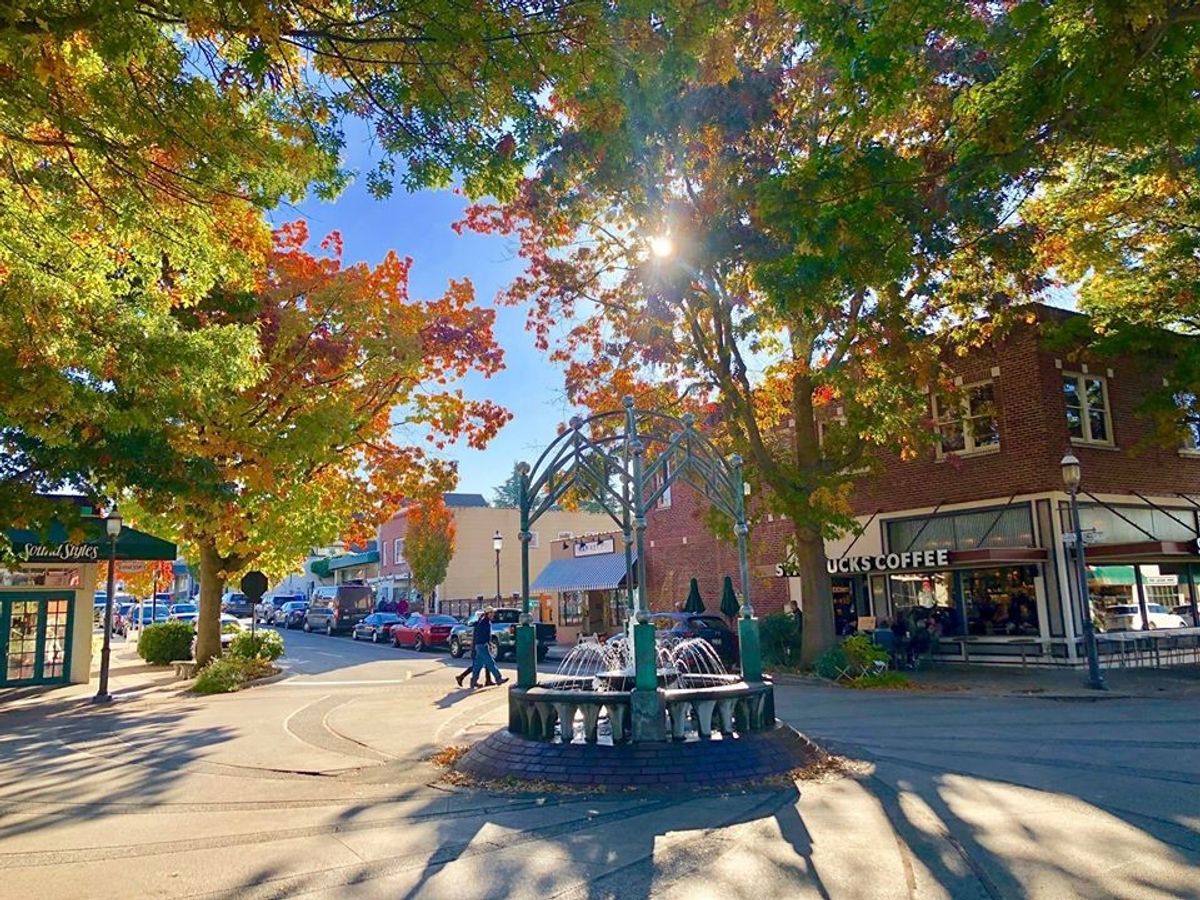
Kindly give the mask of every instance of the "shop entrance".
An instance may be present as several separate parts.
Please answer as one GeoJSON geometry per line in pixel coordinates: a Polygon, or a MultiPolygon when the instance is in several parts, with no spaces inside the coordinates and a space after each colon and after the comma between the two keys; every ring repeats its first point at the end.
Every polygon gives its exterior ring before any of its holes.
{"type": "Polygon", "coordinates": [[[70,672],[71,636],[73,594],[52,592],[0,593],[0,686],[67,683],[70,672]]]}

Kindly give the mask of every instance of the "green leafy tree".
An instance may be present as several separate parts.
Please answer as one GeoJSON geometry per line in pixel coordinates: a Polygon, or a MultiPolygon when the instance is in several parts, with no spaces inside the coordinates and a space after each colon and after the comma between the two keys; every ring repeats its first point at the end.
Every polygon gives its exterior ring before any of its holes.
{"type": "Polygon", "coordinates": [[[910,47],[903,105],[890,82],[873,87],[837,75],[837,36],[824,40],[788,5],[730,2],[678,5],[650,18],[618,6],[606,12],[609,52],[591,67],[587,89],[556,96],[557,138],[514,202],[476,206],[463,226],[515,236],[528,267],[502,298],[527,309],[536,340],[565,368],[568,397],[592,409],[611,408],[615,397],[632,392],[645,404],[698,411],[724,447],[744,454],[760,512],[773,511],[790,519],[805,609],[804,658],[809,665],[836,639],[823,540],[855,526],[848,498],[858,472],[881,450],[909,454],[929,440],[928,386],[938,383],[945,349],[983,338],[1003,320],[1004,308],[1043,286],[1032,270],[1034,231],[1012,214],[1026,182],[1001,170],[984,154],[964,156],[954,81],[970,47],[949,55],[936,45],[910,47]]]}
{"type": "Polygon", "coordinates": [[[410,3],[265,0],[231,4],[176,0],[121,2],[19,0],[0,11],[0,496],[14,521],[35,492],[64,485],[95,491],[102,470],[114,490],[138,483],[146,469],[133,434],[164,427],[215,397],[241,393],[256,381],[257,336],[247,322],[186,313],[215,295],[254,291],[273,251],[263,212],[310,193],[331,197],[353,176],[339,164],[348,118],[367,122],[377,143],[377,166],[365,176],[373,193],[447,183],[458,172],[468,192],[509,195],[540,125],[543,100],[556,60],[591,30],[591,4],[540,4],[503,0],[472,4],[433,0],[415,14],[410,3]],[[108,389],[118,376],[123,390],[108,389]]]}
{"type": "Polygon", "coordinates": [[[431,609],[430,601],[437,586],[443,582],[455,550],[456,527],[453,515],[440,496],[412,507],[407,511],[404,555],[411,571],[414,584],[424,599],[426,610],[431,609]]]}
{"type": "Polygon", "coordinates": [[[493,489],[492,506],[498,508],[509,508],[514,509],[519,507],[520,497],[520,478],[516,463],[514,463],[512,473],[504,482],[493,489]]]}

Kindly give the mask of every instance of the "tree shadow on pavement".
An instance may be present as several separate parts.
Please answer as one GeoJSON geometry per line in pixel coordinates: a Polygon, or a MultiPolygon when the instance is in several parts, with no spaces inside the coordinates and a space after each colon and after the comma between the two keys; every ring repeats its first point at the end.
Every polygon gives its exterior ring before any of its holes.
{"type": "MultiPolygon", "coordinates": [[[[195,761],[202,750],[232,737],[229,729],[187,727],[187,708],[153,709],[129,705],[122,701],[99,707],[86,700],[75,700],[10,710],[0,715],[0,847],[20,836],[52,830],[61,824],[103,819],[134,808],[143,811],[152,808],[176,782],[179,770],[195,761]]],[[[32,858],[30,851],[15,856],[32,858]]]]}

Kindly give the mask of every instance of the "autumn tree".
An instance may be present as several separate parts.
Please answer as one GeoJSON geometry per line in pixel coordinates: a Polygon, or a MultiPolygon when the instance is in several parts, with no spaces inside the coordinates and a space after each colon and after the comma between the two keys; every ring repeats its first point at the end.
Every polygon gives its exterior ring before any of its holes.
{"type": "MultiPolygon", "coordinates": [[[[321,256],[307,252],[308,228],[296,222],[277,231],[269,269],[254,291],[214,294],[178,314],[181,327],[241,326],[258,335],[250,383],[234,393],[200,397],[195,407],[163,427],[136,432],[108,449],[114,459],[132,454],[146,467],[128,493],[143,519],[176,536],[199,560],[201,590],[197,658],[202,662],[219,652],[219,601],[225,581],[253,564],[274,578],[289,572],[308,549],[337,539],[362,540],[405,499],[434,494],[453,486],[454,465],[425,452],[459,438],[480,449],[510,416],[489,401],[468,399],[452,383],[473,371],[488,376],[503,366],[492,332],[494,311],[476,308],[470,282],[452,282],[444,296],[428,301],[411,298],[407,286],[411,261],[391,254],[375,267],[342,265],[342,244],[336,232],[325,239],[321,256]]],[[[118,373],[111,389],[119,393],[125,388],[118,373]]]]}
{"type": "Polygon", "coordinates": [[[1029,186],[1021,173],[999,169],[986,154],[965,155],[957,107],[970,80],[986,74],[966,39],[909,46],[904,104],[895,103],[893,85],[880,86],[881,97],[839,76],[831,50],[788,4],[731,1],[673,6],[650,18],[616,8],[609,11],[610,52],[588,72],[588,85],[552,98],[561,131],[515,202],[473,208],[463,227],[512,235],[529,267],[502,295],[505,302],[527,307],[534,339],[565,367],[568,395],[593,409],[613,407],[621,393],[635,393],[644,404],[699,411],[724,447],[744,454],[761,514],[771,510],[790,519],[805,608],[804,660],[811,663],[835,638],[823,540],[855,526],[848,499],[856,475],[881,449],[910,454],[929,438],[928,388],[938,384],[946,348],[986,336],[1013,301],[1034,294],[1043,284],[1032,270],[1032,232],[1012,211],[1029,186]]]}
{"type": "Polygon", "coordinates": [[[541,98],[557,58],[589,29],[590,5],[491,0],[467,6],[445,0],[423,3],[418,15],[409,3],[264,0],[236,3],[19,0],[0,11],[0,481],[0,498],[14,521],[37,491],[67,485],[91,492],[102,469],[118,487],[137,483],[144,466],[135,455],[120,473],[111,452],[121,436],[207,405],[205,395],[244,392],[254,381],[255,333],[234,317],[181,324],[177,313],[222,293],[253,292],[273,250],[263,212],[313,193],[330,198],[354,176],[339,164],[347,118],[368,122],[379,152],[367,179],[373,193],[445,183],[457,172],[468,191],[507,194],[521,170],[525,148],[540,127],[541,98]],[[107,386],[118,372],[124,386],[119,399],[107,386]]]}
{"type": "Polygon", "coordinates": [[[406,515],[404,555],[411,571],[414,584],[422,596],[426,611],[432,611],[430,601],[437,586],[443,582],[455,549],[456,525],[452,514],[440,495],[409,508],[406,515]]]}

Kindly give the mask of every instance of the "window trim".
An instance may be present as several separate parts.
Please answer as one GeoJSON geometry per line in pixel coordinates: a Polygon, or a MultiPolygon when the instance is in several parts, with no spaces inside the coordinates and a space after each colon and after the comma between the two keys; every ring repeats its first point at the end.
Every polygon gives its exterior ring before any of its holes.
{"type": "Polygon", "coordinates": [[[935,448],[937,459],[941,460],[952,455],[959,457],[970,457],[991,455],[999,453],[1003,443],[1000,433],[999,403],[996,397],[995,379],[989,378],[957,386],[957,393],[953,399],[957,402],[957,417],[944,419],[939,415],[939,394],[935,391],[931,391],[932,408],[935,431],[938,438],[935,448]],[[994,417],[997,423],[997,443],[981,446],[967,446],[968,440],[973,445],[975,440],[973,429],[968,429],[967,424],[974,418],[970,414],[970,390],[991,384],[993,392],[994,417]],[[964,448],[960,450],[944,450],[941,429],[943,424],[956,421],[961,425],[964,438],[964,448]]]}
{"type": "MultiPolygon", "coordinates": [[[[671,491],[672,485],[668,484],[662,494],[655,502],[655,509],[663,510],[671,508],[671,491]]],[[[670,477],[670,471],[669,460],[664,459],[661,476],[655,478],[655,484],[652,490],[657,490],[658,486],[660,485],[670,477]]]]}
{"type": "MultiPolygon", "coordinates": [[[[1078,437],[1070,434],[1070,426],[1067,424],[1070,443],[1102,447],[1115,447],[1115,437],[1113,428],[1111,396],[1108,387],[1108,378],[1104,375],[1084,372],[1064,370],[1060,373],[1062,381],[1070,377],[1075,380],[1077,394],[1080,398],[1081,423],[1085,429],[1085,436],[1078,437]],[[1104,416],[1107,438],[1100,440],[1091,437],[1091,409],[1087,402],[1086,380],[1093,379],[1100,381],[1104,405],[1104,416]]],[[[1061,393],[1064,403],[1064,417],[1070,406],[1066,401],[1065,389],[1061,393]]],[[[1060,380],[1060,391],[1062,385],[1060,380]]]]}

